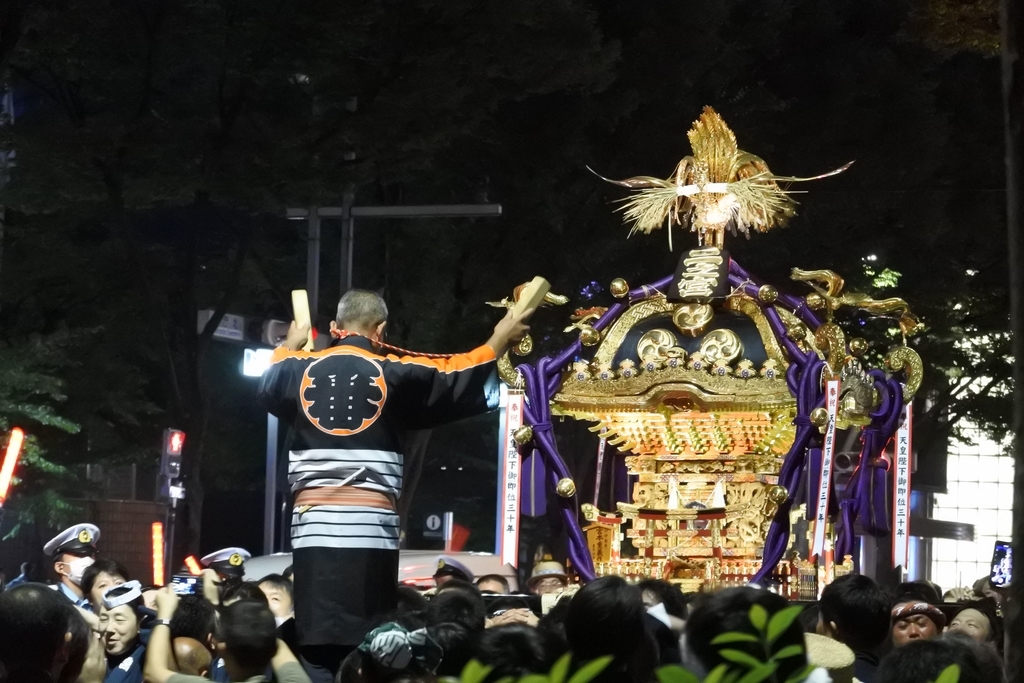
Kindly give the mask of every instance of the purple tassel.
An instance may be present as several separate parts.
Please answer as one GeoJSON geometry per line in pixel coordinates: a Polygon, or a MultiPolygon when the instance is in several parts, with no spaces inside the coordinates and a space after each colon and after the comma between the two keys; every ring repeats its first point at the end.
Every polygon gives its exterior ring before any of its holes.
{"type": "Polygon", "coordinates": [[[542,455],[535,449],[531,449],[529,455],[522,460],[520,482],[520,510],[522,514],[533,517],[545,515],[547,505],[546,470],[542,455]]]}

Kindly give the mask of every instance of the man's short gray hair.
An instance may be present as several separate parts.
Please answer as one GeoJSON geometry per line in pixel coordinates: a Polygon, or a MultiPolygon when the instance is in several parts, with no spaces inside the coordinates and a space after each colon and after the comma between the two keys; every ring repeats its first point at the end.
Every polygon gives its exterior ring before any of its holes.
{"type": "Polygon", "coordinates": [[[337,325],[343,329],[359,328],[365,330],[370,330],[387,320],[388,314],[387,307],[382,297],[375,292],[364,290],[350,290],[342,296],[338,305],[336,319],[337,325]]]}

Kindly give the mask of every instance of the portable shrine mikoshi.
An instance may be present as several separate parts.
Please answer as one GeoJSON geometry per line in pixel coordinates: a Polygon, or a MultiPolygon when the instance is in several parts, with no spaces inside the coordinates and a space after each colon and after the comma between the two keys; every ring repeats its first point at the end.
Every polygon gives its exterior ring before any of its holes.
{"type": "MultiPolygon", "coordinates": [[[[830,270],[792,270],[792,278],[811,290],[804,296],[786,294],[747,271],[724,250],[724,233],[765,232],[784,223],[796,212],[788,184],[834,175],[848,166],[812,179],[775,176],[762,159],[738,149],[735,137],[718,114],[708,107],[689,132],[693,154],[683,159],[669,179],[642,176],[613,182],[632,191],[622,208],[634,231],[684,228],[696,234],[698,246],[683,253],[675,273],[637,288],[618,278],[610,282],[614,305],[577,311],[568,329],[579,338],[558,354],[515,364],[508,354],[498,364],[504,382],[524,392],[523,424],[514,435],[520,454],[540,458],[547,490],[555,493],[568,531],[568,558],[582,579],[608,574],[669,579],[689,591],[748,581],[776,582],[785,593],[810,597],[833,575],[851,570],[850,561],[834,561],[854,554],[856,532],[882,536],[893,533],[897,557],[904,565],[909,524],[909,405],[922,379],[922,359],[906,342],[924,327],[901,298],[876,299],[846,290],[843,278],[830,270]],[[588,421],[624,459],[632,489],[613,511],[581,503],[552,433],[552,418],[562,416],[588,421]],[[900,343],[884,355],[884,367],[868,367],[865,339],[847,336],[834,314],[845,308],[894,319],[900,343]],[[860,463],[841,494],[832,485],[836,430],[860,430],[860,463]],[[811,522],[810,549],[814,562],[793,560],[791,525],[801,511],[811,522]],[[886,450],[899,432],[905,447],[886,450]]],[[[513,353],[528,357],[533,343],[527,338],[513,353]]]]}

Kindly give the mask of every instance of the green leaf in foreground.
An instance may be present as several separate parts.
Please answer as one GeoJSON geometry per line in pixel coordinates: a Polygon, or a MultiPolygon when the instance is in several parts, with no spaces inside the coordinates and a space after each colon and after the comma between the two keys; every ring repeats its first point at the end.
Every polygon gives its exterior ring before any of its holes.
{"type": "Polygon", "coordinates": [[[745,652],[739,650],[729,649],[722,649],[718,653],[722,658],[730,662],[743,665],[749,668],[754,668],[760,666],[765,663],[755,657],[745,652]]]}
{"type": "Polygon", "coordinates": [[[612,656],[605,656],[593,660],[587,663],[583,666],[570,678],[568,683],[587,683],[596,677],[606,668],[613,658],[612,656]]]}
{"type": "Polygon", "coordinates": [[[802,655],[805,651],[803,646],[796,644],[792,644],[781,649],[772,656],[772,660],[779,660],[802,655]]]}
{"type": "Polygon", "coordinates": [[[751,606],[749,614],[750,623],[760,632],[764,632],[768,621],[768,614],[766,609],[757,603],[751,606]]]}
{"type": "Polygon", "coordinates": [[[542,674],[529,674],[524,676],[519,679],[518,683],[548,683],[548,677],[542,674]]]}
{"type": "Polygon", "coordinates": [[[564,683],[571,664],[571,653],[567,653],[560,658],[556,662],[552,667],[548,677],[550,683],[564,683]]]}
{"type": "Polygon", "coordinates": [[[696,675],[689,671],[677,665],[668,665],[658,669],[655,673],[659,683],[701,683],[696,675]]]}
{"type": "Polygon", "coordinates": [[[739,683],[760,683],[771,677],[775,672],[778,666],[777,662],[769,662],[758,666],[749,671],[736,682],[739,683]]]}
{"type": "Polygon", "coordinates": [[[768,624],[766,634],[769,645],[773,645],[778,638],[785,632],[800,615],[803,610],[802,606],[794,605],[783,609],[775,613],[771,618],[768,624]]]}
{"type": "Polygon", "coordinates": [[[474,659],[467,663],[462,672],[460,677],[461,683],[482,683],[492,670],[493,667],[487,666],[474,659]]]}
{"type": "Polygon", "coordinates": [[[784,683],[800,683],[808,677],[815,668],[814,666],[808,665],[791,675],[784,683]]]}
{"type": "Polygon", "coordinates": [[[755,635],[738,632],[728,632],[716,636],[711,642],[712,645],[721,645],[738,642],[749,642],[756,643],[760,641],[755,635]]]}
{"type": "Polygon", "coordinates": [[[942,671],[934,683],[958,683],[959,679],[960,669],[957,664],[952,664],[942,671]]]}
{"type": "Polygon", "coordinates": [[[713,669],[704,680],[704,683],[722,683],[729,669],[728,665],[722,664],[713,669]]]}

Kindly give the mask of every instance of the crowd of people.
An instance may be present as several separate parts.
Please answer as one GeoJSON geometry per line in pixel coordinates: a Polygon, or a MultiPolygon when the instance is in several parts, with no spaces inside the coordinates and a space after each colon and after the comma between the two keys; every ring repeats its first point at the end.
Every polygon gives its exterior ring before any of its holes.
{"type": "MultiPolygon", "coordinates": [[[[398,586],[396,609],[380,618],[342,660],[334,683],[393,683],[457,677],[472,659],[489,668],[487,682],[547,672],[568,652],[573,670],[604,657],[611,658],[594,682],[651,683],[659,666],[679,665],[702,679],[721,664],[742,669],[747,658],[765,662],[776,653],[774,680],[897,683],[934,681],[946,666],[958,664],[961,683],[1002,681],[1001,595],[984,582],[943,596],[936,585],[921,581],[901,584],[895,594],[884,590],[870,578],[856,573],[839,577],[768,641],[751,608],[771,618],[791,605],[772,591],[753,586],[686,595],[670,582],[649,579],[636,584],[611,575],[579,586],[560,563],[549,558],[535,564],[522,592],[514,591],[514,574],[477,576],[455,556],[439,556],[432,589],[398,586]]],[[[0,682],[5,683],[182,683],[271,680],[281,683],[310,683],[310,673],[294,652],[294,607],[291,571],[243,581],[248,552],[233,547],[205,556],[195,592],[180,595],[171,587],[142,586],[117,559],[97,557],[98,528],[78,524],[47,543],[55,581],[48,586],[34,580],[29,565],[0,594],[0,682]]]]}

